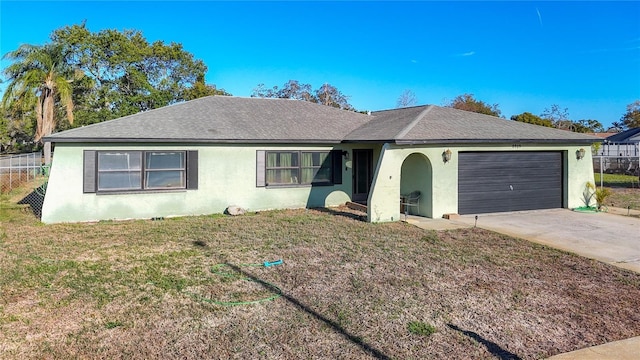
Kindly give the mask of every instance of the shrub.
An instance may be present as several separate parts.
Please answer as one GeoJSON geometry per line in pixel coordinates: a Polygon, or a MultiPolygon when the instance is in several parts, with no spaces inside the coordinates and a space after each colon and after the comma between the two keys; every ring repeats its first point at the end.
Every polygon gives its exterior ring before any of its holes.
{"type": "Polygon", "coordinates": [[[612,191],[608,188],[601,187],[596,190],[595,191],[595,198],[599,209],[603,206],[605,202],[607,197],[609,197],[612,193],[612,191]]]}

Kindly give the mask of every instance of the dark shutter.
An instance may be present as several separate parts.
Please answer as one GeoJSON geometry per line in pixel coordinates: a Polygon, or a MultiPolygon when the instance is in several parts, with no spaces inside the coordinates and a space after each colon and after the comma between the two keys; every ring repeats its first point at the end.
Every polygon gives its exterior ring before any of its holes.
{"type": "Polygon", "coordinates": [[[186,183],[187,181],[186,188],[189,189],[198,189],[198,151],[187,151],[186,168],[187,175],[186,183]]]}
{"type": "Polygon", "coordinates": [[[342,151],[340,150],[333,150],[331,151],[332,157],[332,170],[333,184],[342,184],[342,151]]]}
{"type": "Polygon", "coordinates": [[[92,150],[84,150],[83,170],[84,174],[83,178],[83,193],[96,193],[96,151],[92,150]]]}
{"type": "Polygon", "coordinates": [[[266,176],[266,168],[265,164],[266,158],[266,151],[262,150],[258,150],[256,153],[256,187],[265,187],[266,185],[265,174],[266,176]]]}

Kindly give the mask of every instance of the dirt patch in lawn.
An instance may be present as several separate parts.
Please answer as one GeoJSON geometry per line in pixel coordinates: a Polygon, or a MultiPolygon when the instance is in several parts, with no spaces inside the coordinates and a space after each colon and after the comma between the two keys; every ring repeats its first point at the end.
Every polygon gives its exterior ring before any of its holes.
{"type": "Polygon", "coordinates": [[[612,206],[622,208],[628,208],[638,210],[640,210],[640,188],[623,188],[611,187],[612,194],[606,199],[606,204],[612,206]]]}
{"type": "Polygon", "coordinates": [[[327,211],[307,210],[275,211],[236,217],[221,216],[89,224],[41,226],[25,212],[5,217],[0,230],[0,358],[212,358],[275,358],[284,359],[319,358],[365,359],[370,358],[538,358],[640,335],[640,274],[480,229],[441,232],[425,231],[404,223],[370,224],[359,220],[348,208],[327,211]],[[222,306],[211,301],[252,301],[277,293],[282,297],[252,305],[222,306]],[[249,265],[282,258],[284,264],[270,267],[249,265]],[[210,270],[218,264],[229,264],[221,275],[210,270]]]}

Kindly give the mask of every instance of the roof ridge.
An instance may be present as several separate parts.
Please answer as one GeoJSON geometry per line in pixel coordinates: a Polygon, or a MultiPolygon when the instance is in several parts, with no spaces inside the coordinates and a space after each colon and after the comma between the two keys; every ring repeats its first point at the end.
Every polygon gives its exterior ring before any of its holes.
{"type": "Polygon", "coordinates": [[[428,107],[424,110],[413,120],[392,139],[399,139],[405,136],[412,129],[416,126],[418,122],[424,118],[427,114],[429,112],[433,109],[434,105],[428,105],[428,107]]]}

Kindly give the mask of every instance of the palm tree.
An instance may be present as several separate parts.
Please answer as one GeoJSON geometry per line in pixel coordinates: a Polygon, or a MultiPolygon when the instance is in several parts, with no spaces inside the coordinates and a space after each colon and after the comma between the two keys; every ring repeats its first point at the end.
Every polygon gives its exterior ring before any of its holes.
{"type": "MultiPolygon", "coordinates": [[[[36,125],[35,141],[43,142],[42,138],[53,133],[57,124],[56,113],[56,106],[63,106],[66,110],[66,116],[69,123],[73,123],[72,81],[65,76],[71,73],[68,69],[63,49],[60,45],[50,44],[39,46],[24,44],[14,51],[5,54],[3,58],[14,62],[4,70],[4,75],[10,82],[2,99],[2,103],[5,108],[18,107],[27,113],[33,111],[37,119],[36,125]]],[[[51,146],[49,142],[44,143],[45,163],[50,164],[51,146]]]]}

